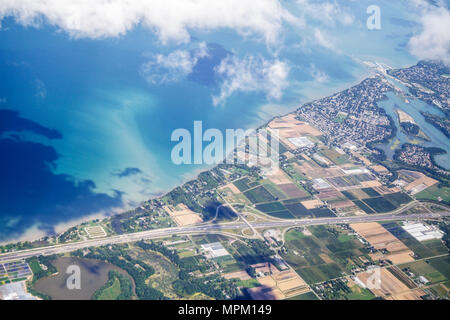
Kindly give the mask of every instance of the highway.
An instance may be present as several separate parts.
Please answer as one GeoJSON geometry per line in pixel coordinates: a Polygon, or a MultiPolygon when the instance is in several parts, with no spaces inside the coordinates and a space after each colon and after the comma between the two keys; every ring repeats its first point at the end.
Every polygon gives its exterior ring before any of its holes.
{"type": "MultiPolygon", "coordinates": [[[[239,222],[235,222],[230,224],[224,224],[216,223],[179,227],[152,230],[114,236],[71,243],[57,245],[6,253],[0,255],[0,263],[13,260],[22,259],[34,256],[58,254],[65,253],[93,246],[99,246],[139,241],[140,240],[164,238],[173,235],[203,234],[206,233],[220,233],[230,229],[239,230],[249,227],[247,223],[239,222]]],[[[427,212],[418,214],[402,215],[390,213],[348,217],[338,217],[322,218],[257,222],[251,224],[255,229],[266,228],[289,227],[295,227],[332,224],[343,224],[367,222],[382,221],[416,220],[433,219],[450,216],[450,212],[443,212],[431,213],[427,212]]]]}

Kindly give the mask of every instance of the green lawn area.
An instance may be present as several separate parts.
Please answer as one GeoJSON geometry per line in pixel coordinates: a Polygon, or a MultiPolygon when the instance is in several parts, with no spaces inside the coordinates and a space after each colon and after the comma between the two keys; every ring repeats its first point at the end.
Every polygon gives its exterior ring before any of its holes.
{"type": "Polygon", "coordinates": [[[371,300],[376,297],[375,296],[375,295],[371,293],[368,289],[362,288],[356,286],[350,289],[353,291],[349,294],[347,294],[347,298],[350,300],[371,300]]]}
{"type": "Polygon", "coordinates": [[[29,264],[30,267],[33,273],[34,274],[35,274],[41,271],[42,269],[39,264],[38,261],[33,259],[29,264]]]}
{"type": "Polygon", "coordinates": [[[338,236],[338,240],[341,242],[346,242],[351,240],[352,239],[349,235],[345,234],[341,234],[338,236]]]}
{"type": "Polygon", "coordinates": [[[427,260],[431,266],[432,266],[445,276],[448,279],[450,279],[450,256],[447,255],[447,256],[431,259],[427,260]]]}
{"type": "Polygon", "coordinates": [[[321,151],[325,157],[333,162],[338,165],[349,163],[348,158],[348,157],[346,154],[342,155],[340,154],[336,151],[332,149],[325,148],[321,149],[321,151]]]}
{"type": "Polygon", "coordinates": [[[251,202],[255,204],[256,203],[271,202],[277,199],[262,186],[259,186],[255,188],[248,191],[244,192],[244,194],[251,202]]]}
{"type": "Polygon", "coordinates": [[[431,200],[438,201],[439,196],[443,201],[447,202],[450,202],[450,188],[446,187],[441,187],[441,188],[436,185],[434,185],[415,195],[417,199],[426,200],[431,200]]]}
{"type": "Polygon", "coordinates": [[[437,270],[431,265],[424,260],[419,260],[421,261],[418,261],[399,266],[402,270],[406,268],[408,268],[416,277],[423,276],[429,280],[430,282],[435,283],[440,282],[446,280],[446,277],[437,270]]]}
{"type": "Polygon", "coordinates": [[[303,233],[297,230],[293,229],[291,230],[289,230],[285,235],[285,241],[288,242],[292,241],[292,240],[304,238],[306,237],[303,233]]]}
{"type": "Polygon", "coordinates": [[[268,182],[263,183],[263,185],[266,189],[268,191],[276,198],[281,200],[289,198],[288,197],[288,196],[272,182],[268,181],[268,182]]]}
{"type": "Polygon", "coordinates": [[[300,295],[294,296],[287,299],[285,300],[318,300],[317,296],[311,291],[300,295]]]}
{"type": "Polygon", "coordinates": [[[115,300],[119,295],[121,291],[119,279],[116,276],[113,280],[112,285],[102,290],[97,299],[100,300],[115,300]]]}
{"type": "Polygon", "coordinates": [[[255,279],[249,279],[247,280],[240,280],[235,284],[239,287],[252,288],[257,287],[262,285],[255,279]]]}

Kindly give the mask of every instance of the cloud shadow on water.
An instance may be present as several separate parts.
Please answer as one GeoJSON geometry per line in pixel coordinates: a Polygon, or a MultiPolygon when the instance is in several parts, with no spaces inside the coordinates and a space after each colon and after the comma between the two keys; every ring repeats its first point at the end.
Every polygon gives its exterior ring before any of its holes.
{"type": "MultiPolygon", "coordinates": [[[[62,223],[123,205],[121,191],[113,191],[113,195],[95,192],[95,183],[90,180],[77,181],[70,175],[53,173],[59,156],[54,148],[43,144],[24,140],[16,135],[0,138],[0,242],[20,236],[28,229],[37,224],[39,225],[41,230],[52,233],[56,224],[62,223]]],[[[10,110],[0,110],[0,134],[8,132],[30,131],[50,139],[61,139],[62,135],[58,131],[46,128],[30,120],[20,117],[18,113],[10,110]]]]}

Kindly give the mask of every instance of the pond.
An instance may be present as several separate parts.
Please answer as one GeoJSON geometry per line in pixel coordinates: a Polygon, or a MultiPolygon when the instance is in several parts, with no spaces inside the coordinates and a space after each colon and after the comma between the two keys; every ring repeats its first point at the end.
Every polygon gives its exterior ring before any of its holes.
{"type": "Polygon", "coordinates": [[[57,274],[38,280],[34,286],[36,290],[50,296],[55,300],[89,300],[96,291],[108,282],[108,275],[109,271],[113,270],[128,276],[131,279],[125,271],[109,263],[96,260],[73,257],[61,257],[53,261],[53,265],[57,268],[58,272],[57,274]],[[67,285],[67,281],[74,271],[67,273],[71,266],[78,266],[80,269],[80,289],[69,289],[67,285]]]}

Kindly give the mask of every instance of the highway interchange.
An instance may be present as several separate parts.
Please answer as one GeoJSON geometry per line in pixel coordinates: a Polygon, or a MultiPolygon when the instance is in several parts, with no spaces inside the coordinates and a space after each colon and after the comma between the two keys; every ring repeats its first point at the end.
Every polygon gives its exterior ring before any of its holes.
{"type": "MultiPolygon", "coordinates": [[[[226,233],[227,230],[241,230],[249,228],[248,222],[234,222],[230,223],[214,223],[172,228],[158,229],[120,235],[116,235],[103,238],[63,244],[32,249],[0,254],[0,263],[8,261],[22,259],[34,256],[58,254],[70,252],[88,247],[131,242],[142,240],[163,238],[175,235],[203,234],[208,233],[226,233]]],[[[386,221],[415,220],[435,219],[450,216],[450,212],[443,211],[434,213],[429,212],[425,213],[413,214],[406,215],[390,213],[386,214],[377,214],[360,216],[306,219],[288,220],[257,222],[252,223],[252,228],[261,229],[287,227],[297,227],[317,225],[359,223],[363,222],[386,221]]]]}

